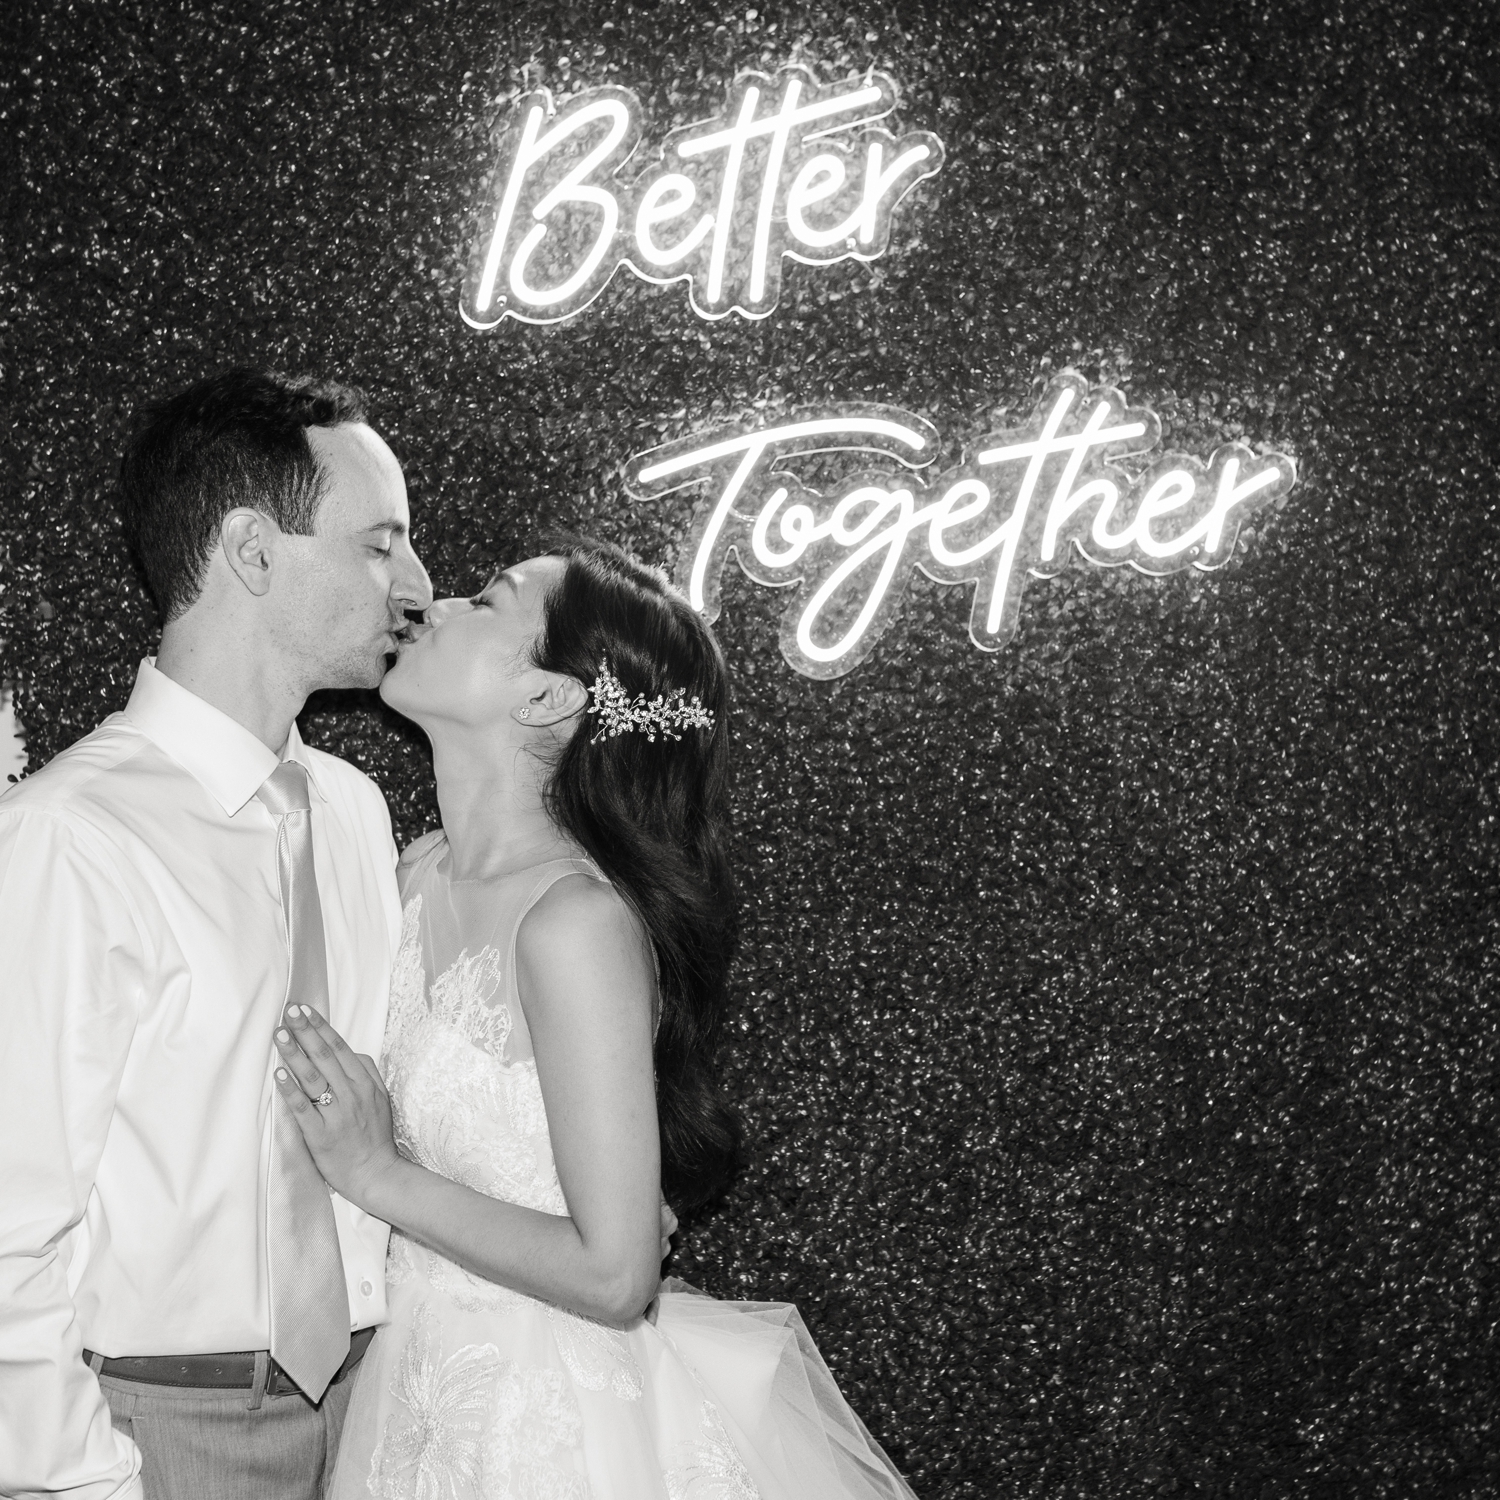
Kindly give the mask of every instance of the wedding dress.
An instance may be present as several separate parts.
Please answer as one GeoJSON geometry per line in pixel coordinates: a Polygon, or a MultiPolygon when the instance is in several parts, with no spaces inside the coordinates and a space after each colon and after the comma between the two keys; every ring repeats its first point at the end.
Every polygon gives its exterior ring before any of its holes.
{"type": "MultiPolygon", "coordinates": [[[[402,1500],[914,1500],[913,1494],[842,1397],[795,1309],[790,1304],[723,1302],[667,1282],[650,1316],[621,1327],[599,1322],[490,1282],[397,1232],[392,1235],[388,1267],[389,1323],[378,1331],[359,1369],[332,1487],[334,1500],[371,1496],[402,1500]]],[[[602,879],[592,862],[561,859],[488,881],[451,881],[440,867],[447,844],[439,833],[419,841],[402,861],[404,926],[394,970],[382,1063],[402,1153],[434,1171],[493,1197],[561,1216],[569,1211],[553,1162],[547,1118],[515,976],[515,936],[524,915],[556,880],[572,874],[602,879]]]]}

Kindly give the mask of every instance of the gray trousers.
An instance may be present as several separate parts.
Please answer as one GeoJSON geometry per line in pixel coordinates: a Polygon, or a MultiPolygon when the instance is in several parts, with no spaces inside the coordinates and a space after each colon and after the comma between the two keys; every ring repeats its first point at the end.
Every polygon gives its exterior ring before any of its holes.
{"type": "Polygon", "coordinates": [[[133,1439],[142,1452],[145,1500],[320,1500],[332,1476],[341,1431],[354,1381],[354,1372],[329,1389],[317,1407],[296,1391],[271,1396],[258,1391],[181,1388],[123,1380],[100,1374],[99,1381],[110,1407],[114,1427],[133,1439]]]}

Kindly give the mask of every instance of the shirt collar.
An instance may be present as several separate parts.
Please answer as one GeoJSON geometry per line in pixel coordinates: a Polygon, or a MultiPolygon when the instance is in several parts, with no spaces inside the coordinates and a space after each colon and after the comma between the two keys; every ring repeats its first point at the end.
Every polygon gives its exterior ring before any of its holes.
{"type": "Polygon", "coordinates": [[[242,725],[157,669],[154,658],[143,658],[124,716],[176,763],[195,777],[231,817],[251,800],[282,759],[295,760],[307,770],[312,793],[322,798],[313,761],[293,722],[284,751],[280,758],[242,725]]]}

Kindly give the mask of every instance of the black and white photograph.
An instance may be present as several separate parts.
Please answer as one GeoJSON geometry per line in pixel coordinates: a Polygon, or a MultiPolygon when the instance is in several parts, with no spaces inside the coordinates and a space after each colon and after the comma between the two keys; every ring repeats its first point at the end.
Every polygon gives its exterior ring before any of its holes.
{"type": "Polygon", "coordinates": [[[1500,22],[1486,5],[1228,0],[9,0],[0,37],[0,1498],[51,1500],[1478,1500],[1500,1494],[1500,111],[1500,22]]]}

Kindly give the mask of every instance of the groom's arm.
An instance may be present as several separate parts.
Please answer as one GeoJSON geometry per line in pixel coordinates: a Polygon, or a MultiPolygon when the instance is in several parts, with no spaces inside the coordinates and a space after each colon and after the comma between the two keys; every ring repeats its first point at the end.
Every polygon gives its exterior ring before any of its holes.
{"type": "Polygon", "coordinates": [[[82,1337],[69,1286],[66,1236],[83,1218],[111,1119],[141,995],[141,940],[127,898],[109,872],[107,854],[87,832],[48,810],[13,811],[0,805],[0,1144],[0,1409],[4,1414],[5,1441],[0,1446],[0,1495],[67,1496],[72,1500],[140,1500],[140,1454],[131,1440],[115,1431],[97,1378],[82,1359],[82,1337]]]}

